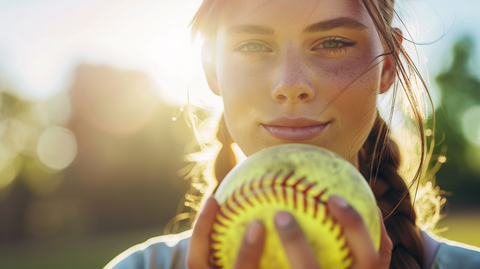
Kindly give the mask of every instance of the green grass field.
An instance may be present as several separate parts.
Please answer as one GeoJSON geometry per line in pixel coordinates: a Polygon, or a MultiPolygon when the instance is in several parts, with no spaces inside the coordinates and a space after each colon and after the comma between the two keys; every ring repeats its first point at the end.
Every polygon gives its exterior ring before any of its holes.
{"type": "MultiPolygon", "coordinates": [[[[132,245],[140,243],[151,237],[161,233],[161,229],[152,229],[120,234],[114,234],[97,238],[84,238],[80,240],[62,239],[46,242],[41,240],[27,244],[16,245],[8,248],[2,247],[0,250],[0,269],[69,269],[102,268],[113,258],[118,254],[132,245]]],[[[440,234],[441,237],[475,246],[480,247],[480,210],[472,210],[450,215],[441,221],[437,227],[439,229],[448,227],[448,230],[440,234]]]]}
{"type": "Polygon", "coordinates": [[[437,228],[438,230],[446,229],[445,231],[439,234],[440,237],[478,247],[480,247],[480,208],[475,210],[463,211],[459,213],[453,213],[449,215],[438,223],[437,228]]]}

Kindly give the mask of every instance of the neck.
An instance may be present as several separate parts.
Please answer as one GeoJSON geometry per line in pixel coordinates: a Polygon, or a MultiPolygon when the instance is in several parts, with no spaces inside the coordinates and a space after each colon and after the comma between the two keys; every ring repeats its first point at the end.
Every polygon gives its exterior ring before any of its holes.
{"type": "Polygon", "coordinates": [[[359,154],[355,154],[353,157],[348,159],[349,162],[358,170],[359,170],[359,154]]]}

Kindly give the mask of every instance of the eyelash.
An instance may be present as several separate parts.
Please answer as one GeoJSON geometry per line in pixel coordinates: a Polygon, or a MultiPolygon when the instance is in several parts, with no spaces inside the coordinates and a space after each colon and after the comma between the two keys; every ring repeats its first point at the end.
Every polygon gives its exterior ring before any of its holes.
{"type": "Polygon", "coordinates": [[[264,50],[253,52],[242,51],[242,49],[247,47],[249,45],[258,45],[268,49],[270,53],[272,51],[266,47],[263,42],[258,41],[254,40],[248,40],[250,41],[246,41],[234,46],[232,50],[242,56],[247,57],[251,56],[252,57],[257,56],[257,55],[265,52],[265,50],[264,50]]]}
{"type": "Polygon", "coordinates": [[[334,37],[330,37],[326,39],[321,41],[320,43],[316,43],[312,48],[315,52],[316,51],[322,50],[322,53],[326,55],[333,54],[341,53],[342,51],[346,51],[351,47],[357,44],[357,42],[352,40],[344,39],[346,38],[334,37]],[[332,41],[337,42],[339,43],[339,47],[335,48],[326,48],[314,49],[321,45],[332,41]]]}
{"type": "MultiPolygon", "coordinates": [[[[357,42],[343,38],[337,37],[332,37],[325,39],[320,42],[315,44],[312,48],[313,51],[322,51],[322,54],[326,55],[335,54],[341,53],[343,51],[347,51],[351,47],[357,44],[357,42]],[[335,48],[326,48],[314,49],[321,45],[332,41],[338,42],[342,46],[335,48]]],[[[233,51],[244,57],[254,57],[264,53],[266,52],[264,51],[271,52],[271,51],[268,47],[263,44],[265,43],[255,40],[250,40],[241,43],[233,47],[233,51]],[[263,47],[268,50],[263,50],[251,52],[243,51],[241,50],[245,48],[249,45],[258,45],[263,47]]]]}

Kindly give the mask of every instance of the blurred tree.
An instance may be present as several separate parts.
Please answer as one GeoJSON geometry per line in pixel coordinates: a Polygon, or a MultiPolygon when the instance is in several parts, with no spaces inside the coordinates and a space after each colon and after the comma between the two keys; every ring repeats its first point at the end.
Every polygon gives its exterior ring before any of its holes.
{"type": "Polygon", "coordinates": [[[469,37],[463,37],[457,41],[453,48],[453,61],[447,71],[438,75],[436,79],[441,93],[441,105],[435,109],[436,123],[436,146],[433,160],[444,163],[436,176],[438,185],[444,190],[453,194],[448,199],[448,203],[452,206],[480,205],[480,159],[480,80],[470,71],[479,69],[471,68],[471,62],[474,46],[473,40],[469,37]]]}
{"type": "Polygon", "coordinates": [[[91,233],[104,233],[158,227],[158,235],[162,234],[164,225],[175,216],[177,207],[183,198],[189,186],[189,181],[183,180],[178,171],[187,165],[184,159],[185,144],[192,139],[192,133],[184,121],[173,121],[171,116],[178,112],[179,108],[171,105],[162,100],[158,86],[144,73],[136,70],[124,70],[105,65],[79,64],[76,69],[70,90],[72,106],[72,117],[68,125],[77,137],[79,150],[76,158],[70,167],[66,169],[67,180],[64,191],[82,203],[91,233]]]}
{"type": "Polygon", "coordinates": [[[37,101],[23,100],[10,91],[0,92],[0,246],[36,238],[47,241],[56,237],[68,236],[79,238],[88,235],[157,227],[158,235],[162,234],[164,225],[175,216],[177,207],[191,184],[178,172],[188,164],[184,160],[185,146],[193,137],[185,121],[173,121],[172,116],[182,112],[179,108],[168,104],[160,98],[159,89],[147,75],[139,71],[121,70],[105,65],[80,64],[75,71],[69,93],[62,93],[65,98],[56,96],[49,100],[37,101]]]}
{"type": "MultiPolygon", "coordinates": [[[[23,100],[9,91],[0,92],[0,217],[0,243],[11,242],[25,239],[29,235],[24,226],[25,216],[30,202],[36,194],[30,190],[32,186],[29,181],[25,176],[25,167],[29,167],[29,171],[35,174],[42,169],[36,161],[36,155],[35,151],[38,138],[45,127],[37,115],[37,111],[34,103],[29,101],[23,100]]],[[[46,173],[47,178],[52,174],[46,173]]]]}

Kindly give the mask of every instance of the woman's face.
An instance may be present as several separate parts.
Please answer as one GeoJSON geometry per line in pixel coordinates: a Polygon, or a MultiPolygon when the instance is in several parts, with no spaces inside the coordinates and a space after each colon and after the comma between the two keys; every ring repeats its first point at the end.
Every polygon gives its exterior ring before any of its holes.
{"type": "Polygon", "coordinates": [[[389,60],[376,59],[383,51],[379,37],[371,19],[363,7],[355,0],[248,0],[236,1],[228,0],[220,17],[214,61],[211,65],[212,72],[207,74],[212,90],[223,97],[226,123],[231,136],[247,156],[267,147],[284,143],[303,143],[315,145],[331,150],[342,156],[358,167],[358,153],[370,131],[376,116],[376,96],[388,89],[393,79],[393,71],[389,60]]]}

